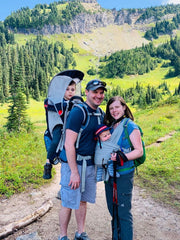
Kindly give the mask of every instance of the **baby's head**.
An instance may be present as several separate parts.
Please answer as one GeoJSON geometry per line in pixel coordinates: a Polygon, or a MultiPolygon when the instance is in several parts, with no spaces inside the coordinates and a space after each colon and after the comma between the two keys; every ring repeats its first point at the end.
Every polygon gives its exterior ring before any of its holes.
{"type": "Polygon", "coordinates": [[[99,124],[95,133],[95,135],[98,140],[98,137],[100,141],[103,142],[107,140],[111,137],[110,128],[103,124],[100,125],[99,124]]]}
{"type": "Polygon", "coordinates": [[[65,101],[66,100],[69,100],[75,95],[76,91],[76,85],[75,81],[72,80],[66,89],[64,96],[65,101]]]}

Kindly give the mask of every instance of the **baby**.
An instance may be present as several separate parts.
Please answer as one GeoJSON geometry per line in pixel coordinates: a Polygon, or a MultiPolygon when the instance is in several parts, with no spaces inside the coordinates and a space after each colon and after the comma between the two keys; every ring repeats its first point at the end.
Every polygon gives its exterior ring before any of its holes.
{"type": "MultiPolygon", "coordinates": [[[[107,181],[110,175],[112,178],[114,175],[113,165],[113,161],[117,161],[117,165],[122,166],[124,165],[124,162],[128,161],[127,157],[125,155],[121,150],[119,145],[117,143],[119,139],[119,129],[114,130],[112,134],[111,135],[110,128],[103,124],[97,126],[97,129],[95,133],[95,138],[97,141],[95,152],[94,161],[97,168],[96,180],[99,181],[107,181]]],[[[119,177],[120,175],[118,171],[116,171],[116,177],[119,177]]]]}
{"type": "Polygon", "coordinates": [[[103,124],[100,125],[99,124],[95,133],[95,137],[97,141],[97,143],[95,153],[95,163],[97,166],[96,178],[97,182],[102,181],[107,181],[109,177],[109,175],[110,175],[114,174],[109,172],[108,173],[107,168],[109,164],[113,164],[111,160],[111,153],[112,153],[119,150],[119,146],[110,141],[111,135],[110,128],[103,124]]]}

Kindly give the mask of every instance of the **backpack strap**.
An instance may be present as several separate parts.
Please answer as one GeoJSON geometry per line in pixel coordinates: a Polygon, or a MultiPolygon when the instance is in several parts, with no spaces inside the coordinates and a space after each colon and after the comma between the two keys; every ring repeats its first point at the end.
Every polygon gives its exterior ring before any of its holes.
{"type": "Polygon", "coordinates": [[[76,149],[79,148],[79,143],[81,135],[84,129],[88,126],[90,119],[91,116],[96,116],[98,120],[98,124],[101,124],[101,121],[104,114],[103,113],[102,109],[98,107],[96,111],[96,112],[91,113],[89,112],[86,104],[83,103],[81,104],[76,105],[82,110],[84,117],[82,125],[78,134],[78,136],[76,142],[76,149]]]}
{"type": "MultiPolygon", "coordinates": [[[[128,124],[131,120],[132,119],[128,119],[124,125],[125,139],[126,137],[130,145],[132,151],[134,148],[129,137],[129,135],[127,129],[128,124]]],[[[137,166],[143,163],[137,164],[136,163],[137,160],[135,158],[134,163],[134,165],[136,169],[136,173],[138,176],[138,170],[137,166]]],[[[143,147],[143,154],[144,156],[142,157],[144,160],[142,161],[145,161],[145,150],[144,142],[143,142],[141,138],[142,143],[143,147]]],[[[142,138],[143,136],[143,132],[140,126],[138,124],[138,129],[140,132],[142,138]]]]}
{"type": "MultiPolygon", "coordinates": [[[[82,165],[82,169],[81,180],[82,185],[81,186],[81,192],[83,193],[85,190],[85,181],[86,169],[88,165],[88,161],[93,162],[93,157],[91,156],[83,156],[78,154],[77,157],[77,161],[78,161],[83,164],[79,164],[82,165]]],[[[91,164],[92,166],[92,163],[91,164]]]]}
{"type": "Polygon", "coordinates": [[[130,121],[132,120],[128,119],[127,120],[124,124],[124,126],[123,124],[125,134],[125,138],[127,138],[131,148],[132,151],[133,147],[133,146],[129,137],[128,131],[127,128],[129,121],[130,121]]]}
{"type": "MultiPolygon", "coordinates": [[[[128,141],[130,145],[132,151],[134,148],[129,137],[128,131],[127,128],[129,121],[131,121],[129,118],[125,123],[123,127],[124,127],[125,137],[128,141]]],[[[138,176],[138,171],[137,167],[135,167],[136,169],[136,173],[138,176]]]]}
{"type": "MultiPolygon", "coordinates": [[[[131,148],[133,151],[134,148],[129,137],[128,131],[127,128],[129,122],[133,120],[129,119],[124,123],[123,128],[124,126],[125,137],[127,138],[131,148]]],[[[140,126],[138,125],[137,124],[138,128],[139,132],[140,130],[141,137],[143,137],[143,132],[140,126]]]]}

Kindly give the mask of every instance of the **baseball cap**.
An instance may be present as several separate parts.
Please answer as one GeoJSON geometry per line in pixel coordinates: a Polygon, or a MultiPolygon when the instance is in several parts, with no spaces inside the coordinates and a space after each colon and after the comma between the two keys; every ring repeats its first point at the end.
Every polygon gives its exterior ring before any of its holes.
{"type": "Polygon", "coordinates": [[[101,125],[98,125],[95,132],[95,136],[98,137],[99,135],[100,134],[105,131],[109,130],[110,128],[103,124],[99,124],[101,125]]]}
{"type": "Polygon", "coordinates": [[[106,92],[107,91],[106,87],[106,83],[97,79],[96,79],[89,81],[86,86],[87,91],[88,90],[92,90],[93,91],[99,88],[103,88],[106,92]]]}

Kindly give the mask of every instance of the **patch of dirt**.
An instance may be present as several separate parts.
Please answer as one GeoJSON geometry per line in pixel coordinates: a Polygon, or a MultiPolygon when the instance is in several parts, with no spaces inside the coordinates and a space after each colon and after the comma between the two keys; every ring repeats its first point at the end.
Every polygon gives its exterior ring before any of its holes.
{"type": "Polygon", "coordinates": [[[131,26],[127,25],[129,24],[124,24],[123,26],[111,25],[113,26],[108,26],[104,28],[98,28],[92,31],[92,33],[87,34],[83,34],[83,35],[78,37],[78,41],[80,46],[84,49],[91,52],[93,54],[97,56],[100,56],[109,55],[117,51],[131,49],[137,47],[141,47],[143,43],[146,44],[149,42],[146,39],[141,37],[140,33],[131,26]]]}
{"type": "MultiPolygon", "coordinates": [[[[44,201],[50,199],[53,203],[53,207],[41,218],[29,225],[6,237],[5,240],[14,240],[19,236],[32,233],[37,231],[42,240],[57,240],[59,233],[59,218],[60,201],[56,197],[60,187],[59,185],[60,173],[60,164],[55,166],[57,172],[53,180],[50,184],[44,186],[39,189],[35,189],[29,192],[13,196],[9,199],[3,200],[0,203],[0,227],[4,226],[8,224],[23,218],[32,213],[42,205],[44,201]]],[[[180,215],[173,210],[167,208],[153,200],[146,191],[135,186],[133,193],[133,197],[132,210],[134,218],[134,240],[140,240],[144,239],[149,240],[175,240],[180,239],[180,215]]],[[[102,182],[97,184],[97,197],[96,204],[89,204],[88,207],[86,222],[86,230],[89,236],[93,240],[111,240],[111,218],[107,209],[105,198],[104,183],[102,182]]],[[[76,223],[73,210],[72,216],[68,230],[68,235],[70,239],[73,239],[76,228],[76,223]]]]}
{"type": "Polygon", "coordinates": [[[173,131],[163,137],[160,138],[156,140],[156,142],[151,144],[151,145],[146,146],[146,148],[148,148],[152,146],[160,146],[160,144],[173,136],[176,132],[177,131],[173,131]]]}

